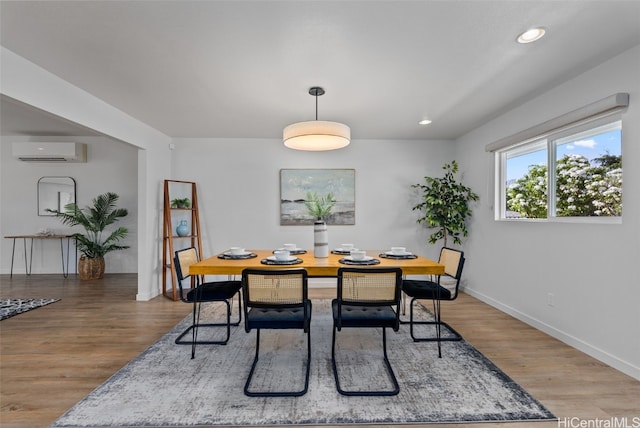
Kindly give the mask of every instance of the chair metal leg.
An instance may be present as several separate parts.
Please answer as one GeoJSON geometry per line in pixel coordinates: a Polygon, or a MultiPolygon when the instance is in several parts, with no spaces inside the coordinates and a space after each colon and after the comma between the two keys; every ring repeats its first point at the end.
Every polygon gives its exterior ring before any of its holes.
{"type": "Polygon", "coordinates": [[[442,359],[441,344],[441,340],[442,336],[441,331],[441,327],[442,325],[440,319],[440,306],[441,302],[440,299],[434,299],[433,302],[434,311],[436,323],[436,338],[438,350],[438,357],[442,359]]]}
{"type": "Polygon", "coordinates": [[[195,350],[196,346],[198,329],[200,317],[201,304],[194,300],[194,306],[193,311],[194,309],[193,323],[191,324],[195,327],[192,330],[192,347],[191,359],[195,359],[195,350]]]}
{"type": "Polygon", "coordinates": [[[406,315],[406,294],[403,292],[402,291],[401,298],[401,313],[402,315],[406,315]]]}
{"type": "Polygon", "coordinates": [[[260,329],[257,329],[256,334],[256,343],[255,354],[253,362],[246,382],[244,388],[244,394],[250,396],[254,396],[255,393],[249,391],[249,387],[259,358],[260,334],[260,329]]]}
{"type": "MultiPolygon", "coordinates": [[[[441,311],[441,299],[433,299],[434,309],[434,315],[435,321],[414,321],[414,303],[418,298],[412,298],[410,304],[410,318],[408,322],[410,326],[410,334],[414,342],[431,342],[436,341],[438,344],[438,350],[439,358],[441,358],[441,342],[446,341],[458,341],[462,340],[462,336],[454,329],[446,323],[441,321],[440,315],[441,311]],[[436,337],[417,337],[414,333],[414,325],[434,325],[436,328],[436,337]],[[454,337],[442,337],[441,330],[442,327],[447,328],[454,337]]],[[[405,320],[403,323],[407,323],[405,320]]]]}
{"type": "Polygon", "coordinates": [[[310,374],[311,349],[310,330],[309,328],[306,333],[307,337],[307,357],[305,378],[304,389],[297,391],[279,391],[275,392],[265,391],[250,391],[249,389],[259,358],[260,334],[260,329],[257,329],[256,338],[256,350],[254,359],[246,382],[244,388],[245,395],[252,397],[295,397],[305,395],[308,389],[310,374]]]}
{"type": "Polygon", "coordinates": [[[242,298],[240,294],[238,294],[238,312],[239,314],[238,319],[237,321],[230,324],[232,326],[239,326],[242,320],[242,298]]]}
{"type": "Polygon", "coordinates": [[[181,345],[192,345],[192,360],[195,356],[195,347],[200,344],[205,345],[209,344],[220,345],[226,345],[230,338],[230,326],[239,326],[242,316],[241,303],[239,300],[239,310],[238,321],[231,323],[231,307],[230,302],[225,300],[219,303],[225,303],[227,308],[226,315],[226,322],[222,323],[200,323],[200,314],[201,302],[194,302],[193,318],[192,325],[190,326],[176,338],[175,343],[181,345]],[[215,328],[226,327],[226,335],[225,339],[216,341],[206,340],[197,340],[198,328],[206,328],[208,327],[215,328]],[[192,336],[191,340],[183,340],[183,338],[191,332],[192,336]]]}
{"type": "Polygon", "coordinates": [[[389,390],[355,391],[348,391],[343,389],[340,384],[338,372],[335,355],[336,345],[336,334],[337,328],[334,323],[332,342],[332,361],[333,371],[337,389],[340,394],[347,396],[391,396],[399,394],[400,388],[398,382],[387,355],[386,334],[386,328],[382,328],[383,344],[383,358],[388,375],[393,385],[393,389],[389,390]]]}

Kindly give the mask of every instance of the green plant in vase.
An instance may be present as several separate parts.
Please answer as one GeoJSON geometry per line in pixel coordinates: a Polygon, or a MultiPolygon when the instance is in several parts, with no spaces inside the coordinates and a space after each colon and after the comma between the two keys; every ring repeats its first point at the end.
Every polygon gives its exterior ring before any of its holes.
{"type": "Polygon", "coordinates": [[[189,198],[176,198],[172,200],[171,201],[171,208],[190,208],[191,204],[189,198]]]}
{"type": "Polygon", "coordinates": [[[71,236],[76,240],[76,246],[82,255],[78,264],[78,273],[81,279],[85,280],[92,279],[99,279],[103,277],[105,269],[104,255],[112,251],[126,249],[130,247],[118,243],[128,235],[128,229],[124,227],[119,227],[109,233],[105,232],[106,228],[129,214],[125,208],[117,208],[116,203],[119,198],[117,194],[109,192],[98,196],[92,200],[92,205],[81,209],[76,203],[66,204],[64,212],[49,210],[60,218],[63,224],[70,226],[80,225],[85,228],[85,233],[75,233],[71,236]]]}
{"type": "Polygon", "coordinates": [[[320,196],[315,192],[307,192],[305,202],[304,202],[308,212],[316,220],[325,220],[330,215],[332,210],[336,203],[336,200],[332,193],[328,193],[324,196],[320,196]]]}
{"type": "Polygon", "coordinates": [[[308,213],[315,219],[314,226],[314,257],[321,258],[327,258],[329,253],[328,240],[328,233],[325,219],[330,215],[332,210],[336,203],[336,200],[332,193],[328,193],[323,197],[314,192],[308,192],[306,196],[305,203],[308,213]]]}

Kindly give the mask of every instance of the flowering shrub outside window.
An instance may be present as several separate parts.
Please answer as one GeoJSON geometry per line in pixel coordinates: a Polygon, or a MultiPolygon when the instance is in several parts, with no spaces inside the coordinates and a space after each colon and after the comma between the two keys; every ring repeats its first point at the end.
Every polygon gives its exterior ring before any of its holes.
{"type": "Polygon", "coordinates": [[[500,197],[498,219],[534,219],[622,217],[622,181],[621,120],[608,122],[572,129],[503,151],[497,154],[500,179],[499,193],[500,197]],[[555,165],[549,171],[548,164],[555,165]]]}

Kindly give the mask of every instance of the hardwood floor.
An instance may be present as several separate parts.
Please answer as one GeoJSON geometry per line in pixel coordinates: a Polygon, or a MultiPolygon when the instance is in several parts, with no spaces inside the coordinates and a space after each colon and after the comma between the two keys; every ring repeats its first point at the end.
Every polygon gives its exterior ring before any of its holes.
{"type": "MultiPolygon", "coordinates": [[[[147,302],[136,302],[136,275],[108,275],[101,281],[81,282],[72,274],[67,280],[60,275],[14,275],[13,280],[7,275],[0,275],[0,298],[61,298],[59,302],[4,320],[0,323],[0,423],[3,428],[25,427],[46,427],[115,372],[140,353],[190,312],[190,306],[180,302],[173,302],[161,296],[147,302]]],[[[640,428],[640,381],[635,380],[463,293],[457,301],[443,305],[443,317],[471,343],[560,418],[560,422],[543,422],[487,424],[481,426],[560,428],[581,428],[599,418],[602,425],[589,425],[590,428],[606,428],[613,418],[628,417],[626,428],[640,428]]],[[[333,296],[333,289],[310,289],[310,295],[317,298],[333,296]]]]}

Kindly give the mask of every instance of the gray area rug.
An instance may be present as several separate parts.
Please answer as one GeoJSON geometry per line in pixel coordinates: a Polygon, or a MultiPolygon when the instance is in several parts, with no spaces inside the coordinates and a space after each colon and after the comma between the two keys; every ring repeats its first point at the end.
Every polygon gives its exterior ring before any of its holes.
{"type": "Polygon", "coordinates": [[[0,321],[22,313],[59,301],[61,299],[0,299],[0,321]]]}
{"type": "MultiPolygon", "coordinates": [[[[400,331],[387,333],[389,356],[400,384],[401,393],[393,397],[345,397],[336,391],[331,365],[331,345],[332,325],[329,300],[314,300],[311,331],[312,347],[311,377],[308,394],[297,398],[249,398],[242,393],[255,351],[255,330],[248,335],[242,326],[232,328],[232,337],[226,346],[202,345],[197,348],[195,360],[190,359],[190,346],[175,345],[174,340],[189,324],[190,315],[154,344],[54,422],[51,427],[184,427],[226,425],[351,424],[456,423],[497,421],[556,420],[555,416],[466,341],[443,343],[443,358],[439,360],[435,343],[413,343],[408,332],[408,325],[401,325],[400,331]]],[[[252,389],[292,390],[302,386],[307,343],[300,331],[264,330],[261,336],[261,354],[252,389]]],[[[389,382],[382,365],[381,329],[345,329],[338,333],[337,349],[341,383],[350,388],[388,388],[389,382]]],[[[214,310],[209,303],[206,318],[221,314],[219,305],[214,310]]],[[[418,315],[424,319],[431,315],[422,309],[418,315]]]]}

